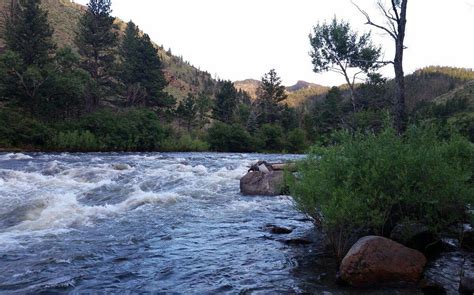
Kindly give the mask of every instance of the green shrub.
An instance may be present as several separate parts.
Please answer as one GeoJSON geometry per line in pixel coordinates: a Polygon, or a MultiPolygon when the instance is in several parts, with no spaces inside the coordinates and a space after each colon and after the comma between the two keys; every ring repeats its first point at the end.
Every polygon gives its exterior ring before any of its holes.
{"type": "Polygon", "coordinates": [[[380,235],[388,235],[391,227],[397,222],[406,221],[421,222],[436,231],[441,231],[451,224],[463,220],[466,215],[466,204],[472,204],[474,196],[473,182],[474,154],[473,145],[463,138],[456,136],[443,140],[438,137],[436,130],[411,127],[403,138],[399,137],[392,128],[386,128],[378,135],[351,135],[346,132],[338,134],[339,144],[329,147],[314,147],[307,159],[301,162],[298,177],[290,182],[290,189],[299,208],[314,218],[325,230],[338,258],[342,259],[349,247],[351,237],[355,232],[363,230],[380,235]]]}
{"type": "Polygon", "coordinates": [[[260,129],[258,133],[260,137],[264,144],[264,150],[267,151],[281,152],[285,149],[284,140],[284,133],[282,127],[278,125],[272,124],[264,124],[260,129]]]}
{"type": "Polygon", "coordinates": [[[248,132],[241,126],[236,124],[232,125],[217,122],[209,129],[208,134],[208,142],[212,150],[222,152],[252,152],[256,150],[256,142],[248,132]]]}
{"type": "Polygon", "coordinates": [[[209,150],[209,145],[208,143],[197,138],[193,138],[190,134],[185,134],[180,136],[174,135],[166,138],[161,145],[160,150],[164,151],[173,152],[203,152],[209,150]]]}
{"type": "Polygon", "coordinates": [[[164,137],[164,131],[157,116],[153,111],[144,109],[130,109],[114,113],[112,110],[101,110],[86,116],[82,118],[79,124],[80,128],[93,134],[99,141],[102,150],[125,151],[151,151],[158,150],[161,143],[164,137]]]}
{"type": "Polygon", "coordinates": [[[386,112],[369,110],[363,110],[365,111],[360,111],[355,114],[356,120],[356,125],[358,129],[363,132],[366,131],[380,132],[383,128],[384,123],[388,115],[386,112]]]}
{"type": "Polygon", "coordinates": [[[9,108],[0,109],[0,145],[3,147],[42,147],[48,142],[51,135],[51,130],[46,125],[15,110],[9,108]]]}
{"type": "Polygon", "coordinates": [[[286,148],[289,152],[294,153],[301,153],[305,151],[306,148],[307,150],[308,144],[307,146],[306,136],[305,132],[300,129],[295,129],[291,131],[290,131],[287,136],[287,146],[286,148]]]}
{"type": "Polygon", "coordinates": [[[93,151],[97,151],[101,149],[100,143],[95,136],[91,132],[87,131],[81,131],[76,130],[72,131],[60,132],[54,136],[50,143],[50,148],[56,150],[73,151],[86,152],[93,151]]]}

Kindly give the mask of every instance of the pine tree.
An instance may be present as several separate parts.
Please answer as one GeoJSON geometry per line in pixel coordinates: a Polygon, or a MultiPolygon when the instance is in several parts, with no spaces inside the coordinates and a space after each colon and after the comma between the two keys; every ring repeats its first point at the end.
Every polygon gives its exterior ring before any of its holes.
{"type": "Polygon", "coordinates": [[[263,76],[261,81],[261,85],[258,90],[259,105],[262,109],[261,112],[262,114],[261,119],[263,120],[262,124],[271,123],[275,123],[280,118],[279,114],[281,110],[278,104],[287,98],[286,89],[282,84],[281,79],[277,74],[275,70],[271,69],[270,71],[263,76]]]}
{"type": "Polygon", "coordinates": [[[23,61],[24,66],[28,67],[33,65],[39,67],[43,67],[49,60],[56,47],[52,38],[54,32],[48,21],[47,12],[40,8],[41,1],[35,0],[18,0],[16,1],[11,1],[11,5],[9,14],[6,20],[5,29],[5,37],[7,48],[17,53],[23,61]]]}
{"type": "Polygon", "coordinates": [[[215,106],[213,112],[214,118],[224,123],[229,124],[233,122],[235,113],[238,103],[238,93],[231,81],[221,81],[220,83],[221,85],[219,91],[216,96],[215,106]]]}
{"type": "Polygon", "coordinates": [[[198,123],[200,128],[202,128],[209,122],[208,118],[208,114],[211,109],[213,105],[213,101],[209,96],[204,93],[200,93],[196,101],[196,105],[198,118],[198,123]]]}
{"type": "Polygon", "coordinates": [[[90,0],[87,6],[87,10],[80,20],[78,34],[76,37],[76,44],[83,59],[83,67],[90,75],[94,83],[90,88],[90,97],[92,105],[98,105],[99,98],[111,94],[114,89],[114,84],[115,78],[113,72],[115,67],[116,55],[116,47],[118,39],[114,22],[115,18],[111,16],[111,0],[90,0]]]}
{"type": "Polygon", "coordinates": [[[145,92],[145,104],[149,106],[166,108],[174,106],[175,101],[163,90],[168,84],[162,71],[162,62],[155,47],[146,33],[142,37],[138,28],[133,22],[129,22],[126,29],[124,39],[121,48],[121,54],[123,59],[121,79],[127,88],[142,87],[145,92]]]}
{"type": "Polygon", "coordinates": [[[189,94],[188,94],[187,98],[184,101],[180,101],[180,102],[176,111],[178,117],[184,121],[187,131],[190,132],[192,127],[195,125],[195,122],[197,118],[198,113],[198,109],[196,105],[196,99],[193,95],[189,94]]]}

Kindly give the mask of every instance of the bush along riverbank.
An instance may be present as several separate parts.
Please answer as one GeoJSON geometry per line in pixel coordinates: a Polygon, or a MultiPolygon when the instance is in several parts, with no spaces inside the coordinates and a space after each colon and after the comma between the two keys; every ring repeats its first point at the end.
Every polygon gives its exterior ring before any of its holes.
{"type": "Polygon", "coordinates": [[[337,133],[333,146],[313,147],[307,159],[300,162],[297,175],[288,178],[290,189],[298,208],[314,219],[316,225],[325,232],[328,242],[339,264],[340,280],[355,287],[378,286],[382,284],[421,282],[421,286],[425,292],[436,290],[443,292],[460,290],[472,292],[472,265],[473,254],[466,251],[472,251],[472,206],[474,199],[474,146],[464,138],[452,134],[448,136],[432,128],[412,127],[402,136],[397,135],[395,130],[389,127],[377,135],[344,132],[337,133]],[[462,257],[456,267],[450,269],[455,280],[456,286],[446,286],[437,272],[435,260],[448,257],[442,253],[448,250],[462,257]]]}

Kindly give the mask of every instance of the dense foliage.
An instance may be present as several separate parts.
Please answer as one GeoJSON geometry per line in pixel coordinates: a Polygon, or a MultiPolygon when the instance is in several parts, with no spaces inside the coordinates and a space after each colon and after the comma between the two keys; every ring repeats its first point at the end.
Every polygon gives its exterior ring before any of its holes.
{"type": "Polygon", "coordinates": [[[121,48],[121,53],[123,60],[121,67],[121,71],[120,78],[127,88],[125,97],[127,105],[155,107],[165,108],[174,106],[175,100],[163,91],[168,84],[162,71],[162,62],[158,55],[157,49],[155,48],[147,34],[141,34],[138,28],[133,22],[129,22],[127,26],[121,48]]]}
{"type": "MultiPolygon", "coordinates": [[[[2,119],[0,148],[14,148],[91,151],[100,150],[161,150],[183,151],[198,150],[303,153],[313,142],[329,145],[336,141],[333,133],[346,129],[363,132],[380,132],[383,120],[392,110],[393,84],[374,72],[378,67],[376,60],[381,50],[371,43],[369,34],[357,35],[346,22],[336,20],[316,26],[311,39],[313,50],[313,64],[317,72],[335,68],[334,60],[344,58],[347,62],[347,70],[357,68],[367,74],[365,83],[319,90],[305,103],[296,107],[288,99],[288,92],[274,68],[263,75],[255,98],[236,88],[231,81],[215,81],[198,71],[185,71],[185,63],[155,45],[133,22],[121,23],[111,16],[111,0],[91,0],[86,9],[76,16],[75,36],[68,36],[73,48],[57,46],[53,41],[59,41],[48,21],[48,15],[42,6],[57,15],[56,8],[36,0],[17,0],[5,12],[6,21],[3,33],[6,47],[0,54],[0,108],[2,119]],[[171,94],[176,87],[184,91],[176,100],[171,94]],[[185,77],[192,87],[185,87],[179,83],[185,77]]],[[[452,68],[431,67],[407,77],[407,95],[410,99],[411,121],[418,124],[435,124],[444,128],[446,135],[452,127],[473,141],[474,119],[472,115],[472,88],[467,88],[435,103],[429,102],[436,97],[464,86],[472,76],[472,71],[452,68]]],[[[311,89],[303,86],[300,93],[313,93],[311,89]]],[[[53,18],[55,28],[62,29],[53,18]]]]}
{"type": "Polygon", "coordinates": [[[379,135],[358,133],[354,135],[344,132],[338,133],[337,144],[327,147],[314,147],[308,159],[301,163],[297,179],[291,182],[291,191],[300,209],[314,218],[327,232],[338,258],[342,258],[350,246],[351,236],[358,232],[372,233],[380,235],[389,235],[392,227],[398,222],[410,221],[419,222],[428,226],[435,231],[441,231],[453,223],[462,221],[466,218],[467,206],[474,201],[474,145],[456,134],[444,140],[434,129],[429,128],[411,127],[403,137],[398,136],[393,128],[386,128],[379,135]]]}
{"type": "Polygon", "coordinates": [[[319,24],[313,29],[313,33],[310,36],[310,42],[312,47],[311,56],[315,72],[319,73],[327,71],[332,71],[342,75],[345,79],[349,88],[354,113],[357,109],[357,103],[355,89],[355,85],[359,75],[363,73],[369,74],[380,67],[378,60],[381,55],[381,49],[372,44],[370,32],[359,36],[358,32],[354,32],[349,24],[344,21],[340,21],[335,17],[331,22],[319,24]]]}

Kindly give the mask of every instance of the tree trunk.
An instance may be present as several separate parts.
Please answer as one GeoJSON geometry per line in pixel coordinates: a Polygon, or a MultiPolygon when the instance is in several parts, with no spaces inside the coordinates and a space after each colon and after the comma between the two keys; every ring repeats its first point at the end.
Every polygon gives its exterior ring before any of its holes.
{"type": "Polygon", "coordinates": [[[395,120],[395,126],[399,134],[401,134],[405,131],[406,127],[406,117],[405,94],[405,84],[403,66],[403,49],[399,50],[397,44],[397,52],[396,56],[394,60],[395,80],[395,108],[394,112],[395,120]]]}
{"type": "Polygon", "coordinates": [[[407,0],[402,0],[399,18],[399,21],[397,21],[398,31],[396,42],[396,52],[394,61],[395,79],[396,84],[395,89],[395,126],[399,134],[402,134],[406,129],[407,120],[406,116],[405,93],[405,80],[403,68],[403,58],[405,46],[404,45],[406,22],[407,0]]]}

